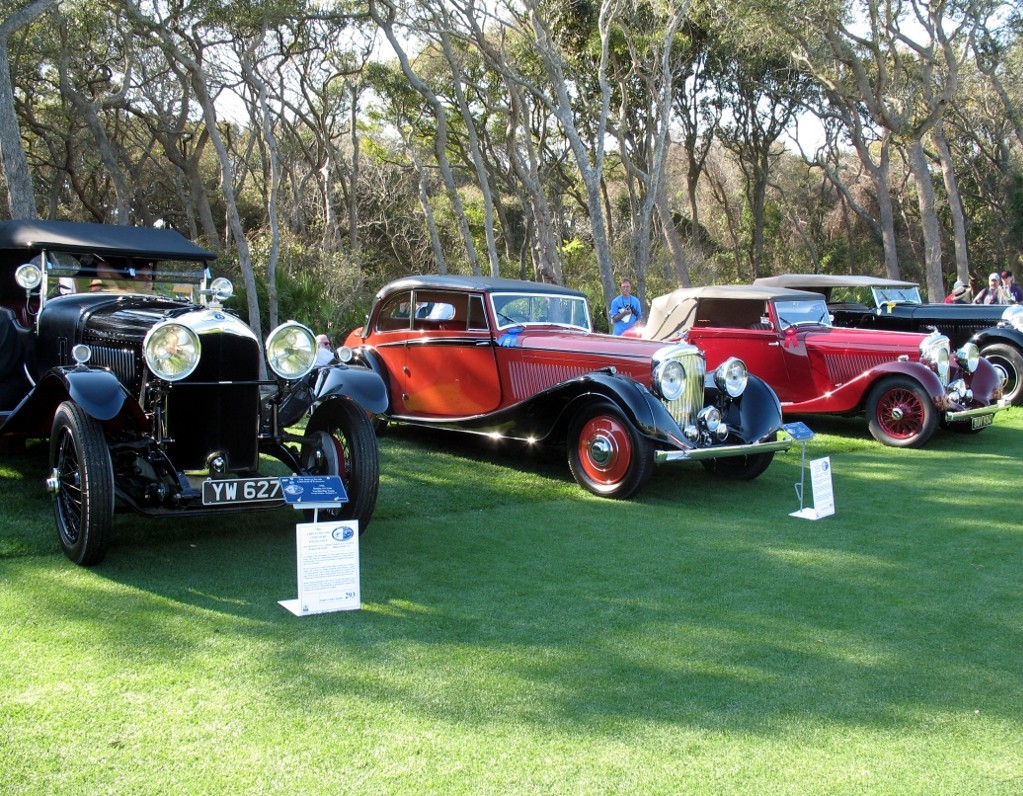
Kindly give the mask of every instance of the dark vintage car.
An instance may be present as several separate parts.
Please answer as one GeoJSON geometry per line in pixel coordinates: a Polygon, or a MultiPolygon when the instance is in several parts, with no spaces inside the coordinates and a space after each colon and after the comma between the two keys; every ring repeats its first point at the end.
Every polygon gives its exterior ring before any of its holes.
{"type": "Polygon", "coordinates": [[[210,254],[174,231],[58,221],[0,221],[0,443],[9,447],[27,438],[49,438],[50,478],[60,544],[68,557],[83,566],[99,563],[107,549],[115,505],[152,517],[208,514],[279,507],[286,503],[279,476],[266,475],[259,457],[269,455],[296,476],[341,476],[343,490],[330,483],[342,506],[324,515],[368,522],[375,506],[379,474],[377,442],[369,415],[387,404],[382,381],[373,373],[339,364],[315,369],[317,348],[312,330],[290,321],[269,332],[264,347],[247,325],[221,303],[232,293],[228,279],[209,279],[210,254]],[[286,431],[305,415],[310,415],[303,432],[286,431]]]}
{"type": "Polygon", "coordinates": [[[464,431],[538,443],[566,443],[569,468],[579,485],[598,495],[627,499],[643,487],[656,462],[699,460],[711,471],[727,477],[750,479],[762,474],[777,451],[791,446],[791,439],[779,439],[781,415],[777,397],[761,380],[748,375],[742,361],[731,357],[707,374],[703,354],[693,345],[652,343],[593,333],[585,294],[567,288],[507,279],[425,275],[391,282],[378,293],[365,327],[355,330],[346,341],[356,360],[382,375],[390,398],[382,417],[390,421],[464,431]]]}
{"type": "Polygon", "coordinates": [[[761,286],[711,286],[677,290],[653,300],[646,325],[636,333],[650,339],[685,340],[704,350],[710,367],[732,355],[740,356],[754,372],[774,388],[786,414],[834,413],[843,414],[866,413],[870,432],[879,442],[900,447],[917,447],[926,443],[939,424],[961,431],[977,431],[990,425],[996,412],[1009,406],[1002,397],[999,375],[972,343],[966,343],[952,354],[948,338],[941,335],[833,328],[822,294],[761,286]]]}
{"type": "Polygon", "coordinates": [[[933,329],[948,337],[954,349],[970,341],[977,345],[981,353],[1002,375],[1005,395],[1014,405],[1023,405],[1023,305],[1003,305],[923,303],[917,283],[856,275],[823,275],[787,274],[755,280],[757,284],[814,291],[825,295],[835,326],[902,331],[926,332],[933,329]]]}

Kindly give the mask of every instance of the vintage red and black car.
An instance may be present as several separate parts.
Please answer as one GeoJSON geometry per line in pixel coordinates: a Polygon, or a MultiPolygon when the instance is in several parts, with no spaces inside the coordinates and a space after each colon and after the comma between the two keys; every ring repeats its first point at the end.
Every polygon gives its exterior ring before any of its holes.
{"type": "Polygon", "coordinates": [[[814,291],[824,295],[836,326],[855,328],[924,332],[935,330],[948,337],[954,349],[970,341],[979,347],[981,355],[993,365],[1003,378],[1004,395],[1015,405],[1023,405],[1023,305],[1005,305],[923,303],[917,283],[862,275],[786,274],[756,280],[754,284],[814,291]]]}
{"type": "Polygon", "coordinates": [[[52,493],[60,543],[67,556],[83,566],[99,563],[106,553],[116,506],[150,517],[212,514],[280,507],[287,502],[279,476],[267,475],[260,456],[272,457],[296,476],[339,476],[344,489],[333,487],[340,507],[324,515],[368,523],[376,502],[379,472],[376,438],[368,413],[384,408],[386,398],[380,377],[363,369],[337,364],[317,368],[315,334],[302,324],[288,321],[270,332],[263,345],[247,324],[222,304],[233,292],[229,280],[209,278],[213,255],[172,230],[52,221],[0,221],[0,444],[10,448],[28,438],[49,438],[50,475],[46,484],[52,493]],[[303,431],[289,431],[305,414],[309,417],[303,431]]]}
{"type": "Polygon", "coordinates": [[[774,387],[786,415],[866,413],[870,433],[882,443],[900,447],[924,446],[940,424],[957,431],[978,431],[990,425],[995,414],[1008,407],[997,371],[980,356],[977,346],[969,342],[952,352],[948,338],[935,332],[927,334],[836,328],[831,325],[829,310],[822,294],[757,285],[683,288],[653,300],[646,325],[636,333],[648,339],[688,341],[704,351],[710,368],[728,356],[741,356],[752,372],[774,387]]]}
{"type": "Polygon", "coordinates": [[[347,341],[355,361],[375,370],[387,384],[388,404],[381,417],[388,421],[462,431],[536,443],[565,443],[569,467],[578,484],[597,495],[626,499],[642,488],[658,462],[699,460],[711,471],[728,477],[750,479],[764,472],[775,452],[791,446],[791,440],[778,438],[782,416],[776,395],[735,357],[724,360],[708,374],[702,352],[690,344],[662,344],[593,333],[586,295],[564,287],[508,279],[452,276],[413,276],[387,284],[377,295],[365,326],[352,332],[347,341]]]}

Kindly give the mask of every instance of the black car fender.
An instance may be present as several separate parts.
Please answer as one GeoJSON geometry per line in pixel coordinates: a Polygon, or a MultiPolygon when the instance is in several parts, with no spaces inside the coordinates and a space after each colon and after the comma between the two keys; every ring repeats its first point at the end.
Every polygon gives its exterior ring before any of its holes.
{"type": "Polygon", "coordinates": [[[726,394],[722,395],[715,382],[713,372],[706,375],[705,392],[705,403],[716,403],[721,406],[720,400],[725,400],[723,418],[733,433],[747,443],[761,441],[767,439],[776,433],[782,424],[782,411],[780,402],[774,390],[764,381],[753,374],[749,374],[746,387],[742,394],[736,398],[731,398],[726,394]]]}
{"type": "Polygon", "coordinates": [[[996,344],[1010,345],[1023,353],[1023,333],[1014,327],[1007,325],[999,325],[982,330],[974,335],[970,341],[978,346],[983,354],[983,348],[996,344]]]}
{"type": "Polygon", "coordinates": [[[351,398],[367,411],[376,414],[384,412],[388,405],[388,397],[385,383],[378,373],[368,367],[341,365],[336,365],[321,369],[316,385],[313,404],[315,406],[327,400],[341,396],[351,398]]]}
{"type": "Polygon", "coordinates": [[[27,397],[22,401],[3,426],[4,433],[16,433],[48,435],[58,406],[68,399],[81,406],[90,416],[101,422],[112,421],[123,413],[128,415],[133,423],[143,425],[146,421],[144,413],[114,374],[106,370],[81,367],[65,368],[51,368],[45,373],[27,397]]]}

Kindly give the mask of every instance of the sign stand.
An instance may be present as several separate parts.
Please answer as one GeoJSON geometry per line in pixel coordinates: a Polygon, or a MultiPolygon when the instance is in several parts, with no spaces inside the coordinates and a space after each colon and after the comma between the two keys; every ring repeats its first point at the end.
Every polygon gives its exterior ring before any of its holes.
{"type": "Polygon", "coordinates": [[[814,507],[804,506],[806,463],[805,455],[807,442],[813,438],[813,432],[801,422],[784,424],[782,428],[796,441],[800,443],[801,454],[800,480],[794,487],[801,506],[798,511],[791,512],[790,516],[807,519],[816,520],[835,513],[834,500],[831,475],[830,457],[810,461],[811,484],[814,500],[814,507]]]}
{"type": "Polygon", "coordinates": [[[320,522],[319,509],[336,509],[349,499],[339,476],[296,476],[280,478],[286,501],[296,509],[312,509],[314,522],[296,524],[298,598],[291,600],[280,600],[279,604],[296,616],[300,616],[344,610],[357,610],[361,608],[359,555],[359,525],[357,520],[330,520],[320,522]]]}

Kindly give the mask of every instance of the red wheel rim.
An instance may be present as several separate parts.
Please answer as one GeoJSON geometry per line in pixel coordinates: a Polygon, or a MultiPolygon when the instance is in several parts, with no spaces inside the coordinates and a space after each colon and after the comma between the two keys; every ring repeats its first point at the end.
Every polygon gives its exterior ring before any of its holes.
{"type": "Polygon", "coordinates": [[[579,435],[577,452],[582,469],[586,476],[594,482],[605,485],[615,484],[621,481],[628,472],[632,457],[632,446],[628,431],[616,418],[608,416],[597,416],[586,422],[579,435]]]}
{"type": "Polygon", "coordinates": [[[883,432],[892,438],[907,439],[919,434],[924,424],[925,408],[920,399],[911,389],[898,388],[885,392],[877,406],[877,420],[883,432]]]}

